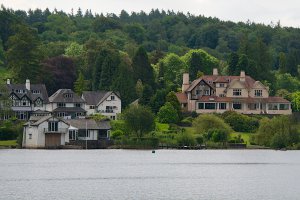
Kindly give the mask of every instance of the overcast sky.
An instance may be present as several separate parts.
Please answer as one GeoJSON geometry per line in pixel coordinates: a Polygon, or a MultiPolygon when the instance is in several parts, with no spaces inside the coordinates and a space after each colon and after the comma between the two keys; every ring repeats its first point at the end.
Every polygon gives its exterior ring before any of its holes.
{"type": "Polygon", "coordinates": [[[228,20],[236,22],[241,21],[245,22],[248,20],[259,23],[270,24],[271,22],[275,23],[280,20],[281,25],[286,26],[300,27],[300,0],[218,0],[0,0],[0,4],[2,4],[6,7],[25,10],[38,8],[45,9],[47,6],[51,11],[55,8],[70,13],[72,8],[76,11],[79,7],[84,11],[87,9],[91,9],[93,13],[112,13],[119,14],[122,9],[126,10],[127,12],[144,10],[143,11],[148,12],[153,8],[168,10],[181,11],[185,13],[190,12],[191,14],[208,16],[220,18],[222,20],[228,20]]]}

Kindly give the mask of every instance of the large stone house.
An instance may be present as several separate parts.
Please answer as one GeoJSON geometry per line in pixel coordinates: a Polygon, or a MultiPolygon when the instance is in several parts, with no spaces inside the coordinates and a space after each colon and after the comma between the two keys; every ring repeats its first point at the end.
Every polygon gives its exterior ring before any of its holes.
{"type": "Polygon", "coordinates": [[[54,116],[63,118],[68,119],[74,118],[83,117],[86,115],[85,104],[86,104],[84,100],[73,91],[70,89],[59,89],[59,90],[55,92],[52,96],[49,97],[49,104],[47,104],[47,106],[46,110],[52,113],[53,113],[54,116]]]}
{"type": "Polygon", "coordinates": [[[260,82],[255,80],[251,77],[246,75],[244,71],[241,71],[240,76],[223,76],[218,74],[216,67],[213,71],[213,75],[206,75],[199,78],[190,83],[188,73],[184,73],[183,76],[182,92],[175,94],[181,104],[183,110],[192,112],[195,111],[198,113],[221,113],[230,110],[245,114],[292,114],[291,103],[287,100],[281,97],[269,96],[269,88],[260,82]]]}
{"type": "MultiPolygon", "coordinates": [[[[11,83],[10,79],[7,79],[6,88],[7,86],[7,92],[11,101],[10,107],[13,112],[13,115],[14,116],[18,119],[23,120],[28,120],[30,116],[31,113],[38,110],[46,110],[46,106],[49,102],[48,98],[48,94],[46,88],[44,84],[31,84],[29,79],[27,79],[25,84],[15,84],[11,83]]],[[[3,119],[7,119],[11,117],[13,116],[11,116],[3,116],[3,119]]]]}
{"type": "Polygon", "coordinates": [[[108,117],[113,120],[117,119],[117,114],[121,113],[121,100],[120,96],[117,92],[109,91],[84,91],[82,95],[82,99],[86,102],[85,109],[87,111],[87,115],[90,115],[98,113],[108,117]]]}

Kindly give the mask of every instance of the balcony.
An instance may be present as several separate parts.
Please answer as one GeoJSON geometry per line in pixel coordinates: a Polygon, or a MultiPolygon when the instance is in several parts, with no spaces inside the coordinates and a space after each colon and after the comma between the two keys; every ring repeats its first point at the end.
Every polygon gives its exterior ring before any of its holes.
{"type": "Polygon", "coordinates": [[[43,131],[43,133],[67,133],[68,132],[68,128],[62,128],[54,129],[44,128],[43,131]]]}
{"type": "Polygon", "coordinates": [[[106,110],[101,110],[98,112],[103,113],[114,113],[114,110],[110,109],[106,110]]]}

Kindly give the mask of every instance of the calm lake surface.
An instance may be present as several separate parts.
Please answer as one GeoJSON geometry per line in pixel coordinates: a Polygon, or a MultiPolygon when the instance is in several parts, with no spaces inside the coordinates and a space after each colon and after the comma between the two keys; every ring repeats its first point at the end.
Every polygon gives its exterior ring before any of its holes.
{"type": "Polygon", "coordinates": [[[123,150],[0,150],[0,199],[26,199],[30,200],[51,199],[63,200],[68,199],[76,200],[89,199],[172,199],[239,200],[300,200],[300,151],[245,150],[158,150],[153,155],[151,151],[123,150]]]}

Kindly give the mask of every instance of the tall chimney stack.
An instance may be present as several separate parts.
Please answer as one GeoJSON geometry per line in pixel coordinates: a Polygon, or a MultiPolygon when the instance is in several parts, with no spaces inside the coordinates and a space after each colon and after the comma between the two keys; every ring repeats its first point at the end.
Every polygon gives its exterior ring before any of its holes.
{"type": "Polygon", "coordinates": [[[190,85],[189,82],[189,73],[184,73],[183,76],[182,92],[183,93],[188,89],[190,85]]]}
{"type": "Polygon", "coordinates": [[[30,80],[28,79],[26,79],[26,83],[25,86],[27,90],[30,90],[30,80]]]}
{"type": "Polygon", "coordinates": [[[218,69],[217,68],[213,68],[213,75],[219,76],[218,75],[218,69]]]}
{"type": "Polygon", "coordinates": [[[246,78],[245,71],[241,71],[240,74],[240,81],[246,82],[245,81],[246,78]]]}

